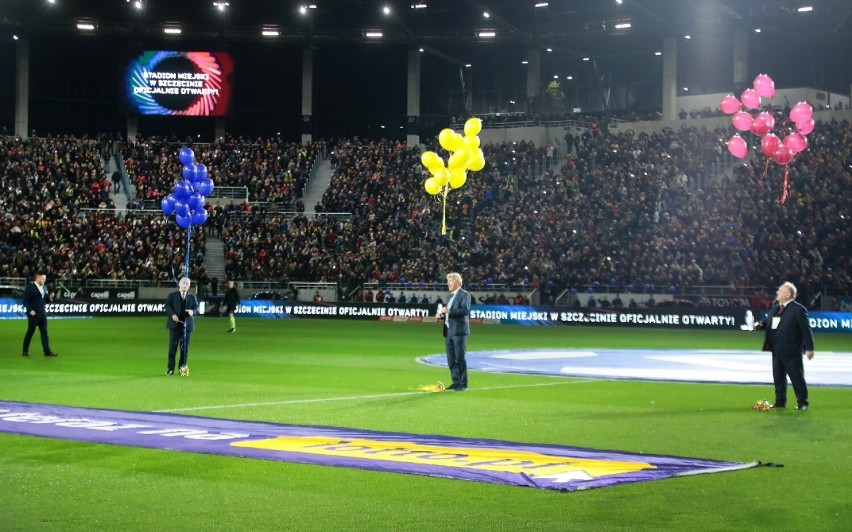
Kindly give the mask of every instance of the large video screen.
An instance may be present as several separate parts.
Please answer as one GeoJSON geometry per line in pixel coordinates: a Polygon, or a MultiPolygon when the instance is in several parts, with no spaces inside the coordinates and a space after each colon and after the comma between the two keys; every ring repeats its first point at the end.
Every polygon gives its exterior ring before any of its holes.
{"type": "Polygon", "coordinates": [[[124,87],[125,98],[133,112],[142,115],[201,116],[223,116],[227,114],[231,96],[231,78],[233,71],[233,61],[229,54],[221,52],[193,51],[145,51],[131,61],[126,71],[124,87]]]}

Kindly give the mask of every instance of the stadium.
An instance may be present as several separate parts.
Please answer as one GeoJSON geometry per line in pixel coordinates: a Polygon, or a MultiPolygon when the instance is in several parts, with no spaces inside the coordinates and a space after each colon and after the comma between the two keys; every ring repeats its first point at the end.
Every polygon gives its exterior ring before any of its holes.
{"type": "Polygon", "coordinates": [[[852,12],[844,1],[782,2],[712,0],[374,2],[13,0],[0,7],[0,235],[0,357],[1,529],[428,530],[456,527],[477,530],[841,530],[850,518],[847,496],[852,370],[852,237],[848,221],[852,208],[852,70],[844,52],[852,46],[852,12]],[[776,287],[792,281],[814,332],[816,357],[803,360],[811,396],[809,410],[761,408],[773,399],[773,363],[751,321],[772,318],[776,287]],[[459,272],[471,300],[467,391],[441,391],[450,382],[438,306],[447,303],[449,272],[459,272]],[[164,302],[185,274],[199,303],[187,376],[164,376],[168,335],[164,302]],[[47,275],[50,342],[58,357],[42,357],[37,340],[20,356],[28,309],[22,303],[37,273],[47,275]],[[232,322],[226,317],[225,282],[233,279],[241,297],[232,322]]]}

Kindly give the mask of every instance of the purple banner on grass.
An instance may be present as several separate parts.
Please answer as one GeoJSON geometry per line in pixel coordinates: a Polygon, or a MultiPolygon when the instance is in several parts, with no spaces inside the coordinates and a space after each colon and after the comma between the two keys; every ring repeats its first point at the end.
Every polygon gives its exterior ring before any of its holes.
{"type": "Polygon", "coordinates": [[[131,412],[0,401],[0,432],[99,443],[310,464],[345,467],[568,491],[572,491],[681,476],[742,469],[759,465],[709,460],[608,451],[550,445],[528,444],[490,440],[368,431],[328,427],[287,425],[197,417],[163,413],[131,412]]]}

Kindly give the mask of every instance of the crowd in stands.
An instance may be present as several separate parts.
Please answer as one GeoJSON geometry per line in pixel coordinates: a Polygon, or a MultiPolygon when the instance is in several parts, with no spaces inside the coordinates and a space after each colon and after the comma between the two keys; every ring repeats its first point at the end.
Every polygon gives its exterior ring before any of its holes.
{"type": "MultiPolygon", "coordinates": [[[[435,197],[427,197],[422,187],[423,177],[420,162],[420,150],[392,141],[367,142],[353,139],[335,146],[335,173],[318,211],[335,213],[350,213],[348,217],[330,216],[288,218],[255,214],[233,219],[223,232],[227,272],[242,278],[267,279],[289,274],[289,279],[311,279],[338,282],[348,287],[372,280],[394,282],[403,277],[417,283],[439,279],[447,264],[453,261],[449,239],[439,234],[440,227],[435,227],[435,216],[440,214],[440,205],[435,197]]],[[[515,186],[514,182],[528,180],[531,161],[540,155],[540,150],[530,143],[484,147],[493,169],[485,174],[491,186],[482,191],[485,201],[493,202],[515,186]]],[[[472,215],[473,197],[466,195],[458,199],[458,210],[468,216],[472,215]]]]}
{"type": "MultiPolygon", "coordinates": [[[[852,197],[846,193],[852,183],[852,127],[846,122],[820,123],[809,137],[810,147],[786,167],[770,163],[765,176],[762,155],[751,166],[736,166],[734,174],[711,180],[711,166],[721,157],[729,131],[684,127],[648,135],[589,133],[572,138],[571,154],[559,171],[536,172],[531,162],[541,157],[543,149],[526,142],[483,145],[487,165],[483,171],[469,174],[465,186],[448,194],[446,205],[446,234],[442,231],[443,197],[427,195],[419,150],[399,142],[350,139],[332,145],[334,178],[316,210],[329,215],[289,215],[238,206],[209,208],[224,243],[227,277],[245,280],[338,282],[346,294],[364,283],[440,283],[448,270],[462,271],[466,283],[535,286],[548,295],[597,283],[622,287],[652,285],[661,291],[699,284],[770,287],[789,279],[811,294],[829,286],[833,293],[852,292],[852,235],[848,228],[852,197]],[[785,171],[789,172],[791,195],[784,206],[777,203],[785,171]]],[[[2,231],[0,277],[24,277],[39,268],[54,277],[170,280],[173,268],[180,270],[182,242],[173,236],[164,217],[82,212],[82,207],[110,207],[109,185],[96,142],[68,137],[21,140],[6,136],[0,140],[2,231]]],[[[272,138],[249,142],[234,139],[195,150],[219,182],[248,185],[253,198],[269,197],[306,170],[318,146],[304,148],[272,138]]],[[[175,177],[178,146],[147,139],[125,149],[139,191],[170,190],[175,177]]],[[[204,235],[200,230],[195,236],[192,276],[203,277],[204,235]]],[[[291,200],[298,197],[294,186],[286,193],[291,200]]]]}
{"type": "MultiPolygon", "coordinates": [[[[35,271],[43,271],[52,279],[130,279],[163,280],[173,278],[172,270],[180,272],[185,244],[173,230],[174,242],[169,238],[171,222],[162,217],[116,213],[110,193],[111,185],[106,175],[104,163],[109,154],[106,141],[68,136],[22,139],[0,136],[0,170],[3,186],[0,196],[1,219],[0,224],[0,277],[31,277],[35,271]]],[[[203,252],[193,262],[192,273],[199,273],[203,267],[204,234],[195,234],[193,248],[203,252]]]]}
{"type": "Polygon", "coordinates": [[[710,179],[710,165],[721,157],[729,131],[685,127],[653,134],[583,135],[576,139],[575,154],[560,171],[532,175],[525,163],[541,154],[538,148],[526,143],[484,146],[487,169],[469,175],[466,185],[447,196],[447,235],[441,234],[442,206],[439,198],[425,194],[418,150],[393,142],[350,142],[336,147],[336,173],[322,203],[322,211],[351,213],[351,218],[247,218],[227,228],[230,268],[237,274],[259,279],[278,278],[333,281],[345,286],[366,281],[432,283],[449,270],[464,271],[466,283],[527,284],[553,290],[615,282],[619,287],[652,285],[663,290],[697,284],[770,287],[787,278],[815,291],[827,284],[840,293],[852,290],[849,259],[844,252],[852,239],[846,228],[851,199],[841,193],[851,184],[846,155],[852,131],[846,123],[822,123],[810,137],[811,147],[788,166],[792,193],[785,206],[776,204],[785,168],[772,163],[764,180],[762,155],[755,163],[756,175],[745,175],[747,166],[719,180],[710,179]]]}
{"type": "Polygon", "coordinates": [[[292,206],[297,210],[302,210],[301,196],[318,153],[325,149],[323,141],[306,145],[285,141],[279,136],[255,139],[227,136],[210,144],[195,144],[174,138],[151,137],[138,139],[125,145],[122,150],[128,178],[135,185],[137,201],[141,203],[147,200],[158,206],[160,199],[172,192],[175,180],[181,178],[182,166],[177,156],[178,151],[185,146],[192,148],[197,162],[205,164],[209,175],[217,187],[247,187],[250,202],[292,206]]]}
{"type": "Polygon", "coordinates": [[[86,257],[92,250],[78,216],[84,208],[114,208],[110,193],[111,185],[104,170],[105,143],[97,140],[67,136],[52,136],[24,141],[16,137],[4,136],[0,138],[0,175],[3,179],[0,194],[0,277],[26,277],[37,269],[55,275],[70,277],[80,274],[87,266],[86,257]],[[63,244],[73,247],[78,256],[72,256],[70,249],[60,248],[63,244]]]}

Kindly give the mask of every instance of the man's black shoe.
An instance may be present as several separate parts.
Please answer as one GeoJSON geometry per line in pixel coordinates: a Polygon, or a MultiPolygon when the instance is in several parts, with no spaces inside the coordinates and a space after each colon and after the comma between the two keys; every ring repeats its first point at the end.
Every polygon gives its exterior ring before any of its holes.
{"type": "Polygon", "coordinates": [[[45,353],[44,356],[47,357],[56,357],[59,355],[54,352],[50,351],[52,352],[45,353]]]}
{"type": "Polygon", "coordinates": [[[806,404],[799,404],[801,405],[797,405],[796,410],[803,411],[808,410],[808,405],[806,404]]]}
{"type": "Polygon", "coordinates": [[[784,409],[786,408],[786,404],[773,404],[768,407],[771,409],[784,409]]]}
{"type": "Polygon", "coordinates": [[[445,388],[445,391],[455,391],[459,390],[459,385],[455,384],[453,384],[445,388]]]}
{"type": "Polygon", "coordinates": [[[164,374],[167,376],[171,376],[174,375],[174,371],[172,370],[166,370],[168,371],[164,374]]]}
{"type": "Polygon", "coordinates": [[[23,357],[29,357],[29,355],[27,351],[23,351],[22,354],[23,357]]]}

